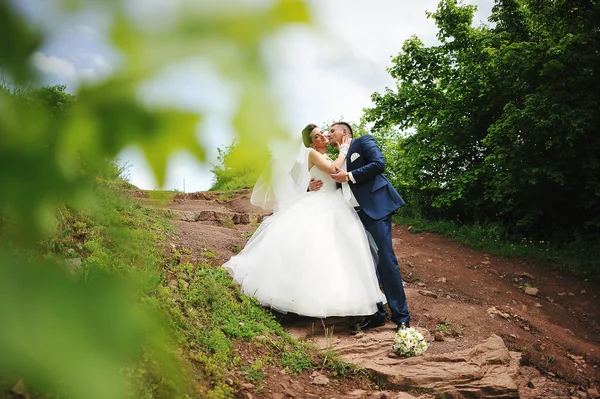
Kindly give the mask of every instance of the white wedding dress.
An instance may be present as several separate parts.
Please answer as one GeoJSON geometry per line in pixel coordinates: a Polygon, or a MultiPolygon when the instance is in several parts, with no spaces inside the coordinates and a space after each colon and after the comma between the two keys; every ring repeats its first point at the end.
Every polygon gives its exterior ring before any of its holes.
{"type": "Polygon", "coordinates": [[[323,318],[331,316],[349,316],[370,315],[377,311],[376,302],[386,302],[380,290],[368,241],[364,228],[355,211],[346,202],[330,176],[315,166],[310,171],[310,176],[323,181],[323,187],[318,192],[306,192],[264,221],[239,254],[233,257],[223,266],[233,277],[244,293],[255,298],[263,305],[284,313],[291,312],[301,315],[323,318]]]}

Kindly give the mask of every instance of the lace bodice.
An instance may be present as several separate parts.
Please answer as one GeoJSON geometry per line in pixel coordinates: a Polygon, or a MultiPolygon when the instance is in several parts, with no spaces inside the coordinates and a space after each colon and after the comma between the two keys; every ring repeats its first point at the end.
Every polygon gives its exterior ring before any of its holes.
{"type": "Polygon", "coordinates": [[[334,181],[328,173],[323,171],[316,166],[313,166],[310,170],[310,176],[315,179],[323,181],[323,185],[320,191],[335,191],[337,188],[336,182],[334,181]]]}

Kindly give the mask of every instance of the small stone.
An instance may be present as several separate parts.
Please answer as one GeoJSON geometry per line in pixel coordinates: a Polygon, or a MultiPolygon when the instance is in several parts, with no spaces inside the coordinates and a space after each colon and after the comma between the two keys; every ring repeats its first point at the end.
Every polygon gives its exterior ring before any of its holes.
{"type": "Polygon", "coordinates": [[[245,399],[253,399],[253,395],[252,394],[248,392],[244,392],[244,395],[245,399]]]}
{"type": "Polygon", "coordinates": [[[230,378],[227,378],[225,381],[227,385],[232,386],[234,385],[234,381],[230,378]]]}
{"type": "Polygon", "coordinates": [[[285,397],[286,396],[282,393],[273,393],[271,396],[272,399],[284,399],[285,397]]]}
{"type": "Polygon", "coordinates": [[[360,389],[357,389],[349,393],[348,394],[348,395],[353,396],[358,396],[363,397],[367,396],[368,391],[360,389]]]}
{"type": "Polygon", "coordinates": [[[574,336],[576,335],[569,329],[565,329],[565,331],[574,336]]]}
{"type": "Polygon", "coordinates": [[[434,299],[438,298],[438,295],[433,292],[425,290],[420,290],[417,292],[421,295],[428,297],[434,298],[434,299]]]}
{"type": "Polygon", "coordinates": [[[560,292],[559,291],[558,296],[565,296],[568,294],[565,292],[560,292]]]}
{"type": "Polygon", "coordinates": [[[451,299],[451,296],[450,295],[446,295],[446,299],[451,299]]]}
{"type": "Polygon", "coordinates": [[[318,375],[314,377],[312,381],[312,384],[319,385],[327,385],[329,384],[329,380],[326,376],[322,375],[318,375]]]}
{"type": "Polygon", "coordinates": [[[586,294],[587,293],[586,290],[582,290],[581,289],[580,294],[586,294]]]}
{"type": "Polygon", "coordinates": [[[421,287],[425,287],[426,285],[425,283],[421,282],[417,282],[417,286],[421,287]]]}
{"type": "Polygon", "coordinates": [[[572,292],[569,292],[568,295],[573,297],[574,296],[576,295],[572,292]]]}
{"type": "Polygon", "coordinates": [[[482,265],[490,265],[491,263],[491,261],[488,260],[480,262],[482,265]]]}
{"type": "Polygon", "coordinates": [[[251,383],[243,383],[242,385],[241,383],[241,388],[246,389],[254,389],[255,387],[255,385],[251,383]]]}
{"type": "Polygon", "coordinates": [[[22,379],[19,379],[11,389],[11,392],[16,395],[20,396],[27,397],[27,394],[24,383],[22,379]]]}
{"type": "Polygon", "coordinates": [[[542,305],[539,303],[535,303],[535,305],[534,306],[538,308],[542,308],[542,305]]]}
{"type": "Polygon", "coordinates": [[[447,282],[447,279],[444,277],[440,277],[442,278],[438,278],[436,281],[436,282],[445,283],[447,282]]]}
{"type": "Polygon", "coordinates": [[[442,333],[437,331],[434,334],[434,340],[439,342],[443,342],[444,341],[444,337],[442,333]]]}
{"type": "Polygon", "coordinates": [[[527,312],[527,306],[523,304],[521,307],[521,311],[523,312],[527,312]]]}
{"type": "Polygon", "coordinates": [[[600,394],[597,389],[598,388],[589,388],[587,391],[588,394],[590,398],[595,399],[600,398],[600,394]]]}
{"type": "Polygon", "coordinates": [[[434,260],[430,258],[428,259],[427,260],[428,263],[432,263],[433,261],[434,260]]]}
{"type": "Polygon", "coordinates": [[[365,337],[365,333],[361,331],[360,331],[354,335],[354,338],[359,339],[365,337]]]}
{"type": "Polygon", "coordinates": [[[525,290],[525,294],[532,296],[536,296],[539,292],[539,290],[538,288],[528,287],[525,290]]]}

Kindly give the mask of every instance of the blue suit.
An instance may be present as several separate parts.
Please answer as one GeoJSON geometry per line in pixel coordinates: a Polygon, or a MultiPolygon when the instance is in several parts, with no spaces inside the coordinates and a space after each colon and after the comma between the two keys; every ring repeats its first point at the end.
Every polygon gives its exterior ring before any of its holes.
{"type": "Polygon", "coordinates": [[[386,164],[385,159],[380,149],[371,135],[365,135],[353,140],[350,145],[346,160],[346,170],[351,173],[355,183],[349,181],[349,186],[360,207],[358,214],[367,231],[371,234],[378,248],[379,261],[377,267],[377,273],[391,312],[391,319],[398,325],[403,322],[409,324],[410,318],[406,298],[396,257],[393,250],[392,242],[391,219],[394,212],[404,204],[403,200],[383,174],[386,164]]]}

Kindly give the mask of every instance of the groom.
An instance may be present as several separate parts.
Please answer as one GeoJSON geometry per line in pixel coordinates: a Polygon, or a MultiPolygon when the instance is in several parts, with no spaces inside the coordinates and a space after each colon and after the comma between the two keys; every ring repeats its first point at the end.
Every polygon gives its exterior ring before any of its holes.
{"type": "MultiPolygon", "coordinates": [[[[333,179],[342,184],[343,195],[355,209],[365,228],[372,236],[378,248],[379,261],[377,265],[377,273],[391,312],[391,319],[401,328],[410,326],[410,317],[402,281],[392,243],[392,214],[405,203],[383,174],[386,162],[372,135],[365,135],[352,140],[346,157],[345,168],[339,169],[331,175],[333,179]]],[[[332,125],[329,132],[330,144],[335,147],[339,146],[344,136],[354,137],[351,126],[345,122],[337,122],[332,125]]],[[[368,329],[384,325],[386,314],[382,304],[378,303],[378,312],[366,318],[360,325],[360,329],[368,329]]],[[[323,182],[311,180],[308,188],[312,191],[319,190],[323,182]]]]}

